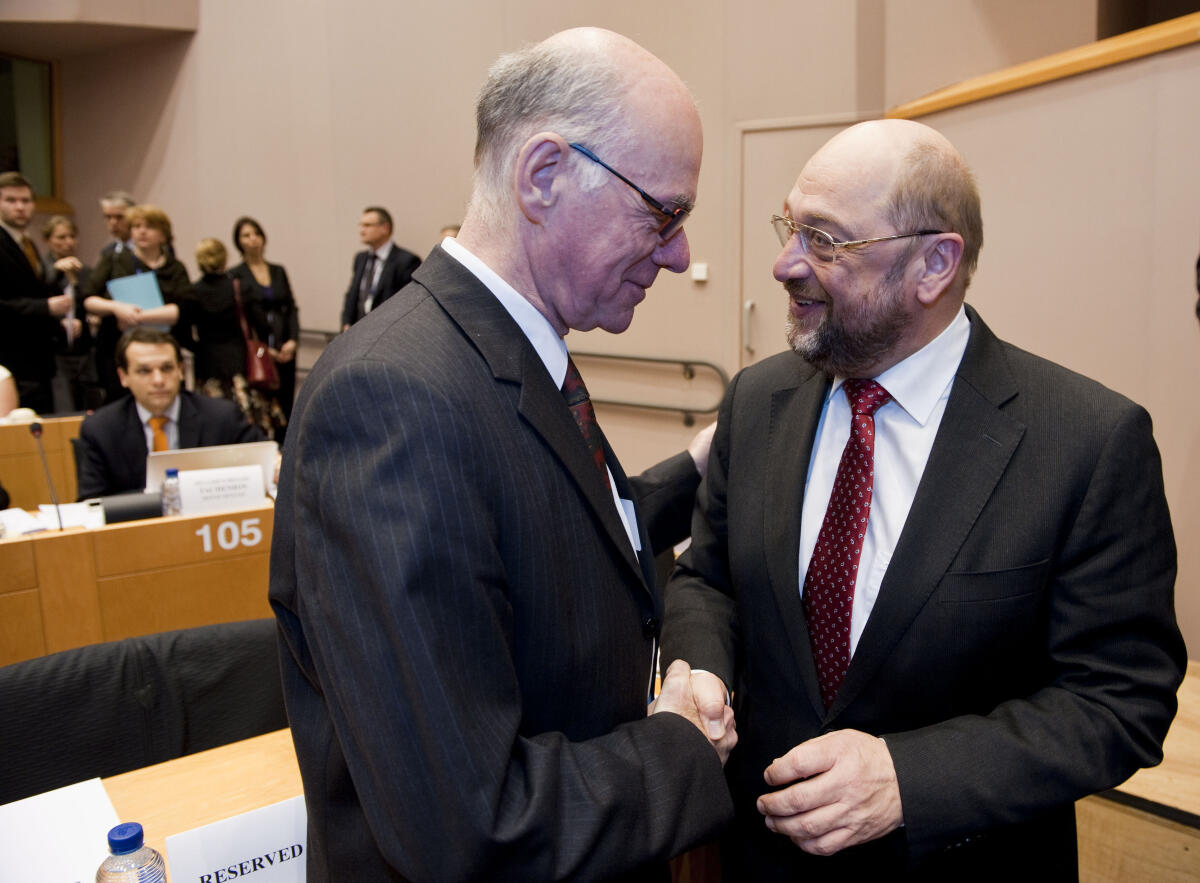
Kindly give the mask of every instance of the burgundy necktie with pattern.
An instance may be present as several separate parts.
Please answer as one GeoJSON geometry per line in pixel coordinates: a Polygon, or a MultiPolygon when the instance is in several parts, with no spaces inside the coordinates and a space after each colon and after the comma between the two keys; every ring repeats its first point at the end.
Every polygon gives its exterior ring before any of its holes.
{"type": "Polygon", "coordinates": [[[561,391],[576,423],[582,434],[595,463],[605,483],[606,487],[610,487],[607,469],[600,439],[600,433],[593,406],[581,376],[572,359],[569,356],[566,374],[561,391]]]}
{"type": "Polygon", "coordinates": [[[825,709],[832,705],[849,665],[851,615],[856,577],[869,515],[873,491],[874,413],[892,397],[877,381],[852,379],[843,384],[852,411],[851,432],[840,460],[828,506],[805,578],[803,596],[813,654],[825,709]]]}

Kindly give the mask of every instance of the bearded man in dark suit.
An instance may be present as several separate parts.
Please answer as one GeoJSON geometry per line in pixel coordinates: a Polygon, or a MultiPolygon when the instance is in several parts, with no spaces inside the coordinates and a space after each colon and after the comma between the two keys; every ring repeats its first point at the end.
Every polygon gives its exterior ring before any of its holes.
{"type": "Polygon", "coordinates": [[[887,120],[856,125],[834,137],[808,161],[774,223],[784,247],[773,270],[789,296],[788,334],[793,350],[743,370],[727,391],[693,525],[693,541],[669,583],[664,653],[692,663],[694,693],[715,723],[731,691],[741,740],[726,770],[739,817],[724,850],[729,880],[1071,880],[1077,878],[1074,800],[1117,785],[1140,767],[1158,763],[1187,659],[1172,607],[1176,558],[1157,451],[1146,410],[1101,385],[998,340],[963,299],[983,239],[978,193],[966,164],[943,135],[913,121],[887,120]]]}
{"type": "Polygon", "coordinates": [[[711,741],[701,729],[682,662],[666,673],[661,693],[647,714],[661,612],[650,555],[671,537],[671,512],[687,511],[699,478],[686,453],[631,481],[604,438],[562,338],[572,329],[623,332],[661,268],[682,273],[690,259],[683,222],[695,197],[703,137],[695,105],[678,76],[644,49],[612,32],[580,28],[497,61],[477,105],[476,185],[460,235],[435,249],[408,286],[332,343],[304,384],[287,438],[275,519],[270,596],[281,630],[285,697],[307,798],[309,879],[409,880],[659,878],[667,858],[712,835],[731,813],[720,767],[735,739],[730,715],[723,718],[724,737],[711,741]]]}

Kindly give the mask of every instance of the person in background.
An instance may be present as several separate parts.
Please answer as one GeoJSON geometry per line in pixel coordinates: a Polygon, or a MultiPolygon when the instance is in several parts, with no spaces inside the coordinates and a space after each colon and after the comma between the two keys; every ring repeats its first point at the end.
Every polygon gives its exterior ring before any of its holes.
{"type": "Polygon", "coordinates": [[[229,273],[239,284],[243,303],[265,321],[267,332],[263,339],[275,361],[281,385],[273,397],[282,411],[282,421],[275,421],[274,438],[282,444],[294,400],[296,375],[296,357],[300,331],[299,314],[286,270],[282,265],[268,262],[265,258],[267,238],[262,226],[253,218],[244,216],[235,221],[232,241],[244,260],[229,273]]]}
{"type": "Polygon", "coordinates": [[[136,205],[136,201],[127,191],[113,190],[102,197],[99,202],[108,232],[112,238],[101,250],[100,257],[111,256],[129,246],[130,232],[130,225],[126,215],[127,211],[136,205]]]}
{"type": "Polygon", "coordinates": [[[684,537],[700,471],[686,452],[631,480],[607,443],[563,338],[572,329],[623,332],[661,270],[683,273],[691,255],[683,222],[695,201],[703,134],[695,103],[677,74],[639,45],[610,31],[577,28],[496,61],[480,94],[474,189],[460,235],[436,247],[405,288],[330,344],[301,389],[285,450],[275,517],[269,597],[280,626],[284,695],[306,794],[309,880],[663,880],[668,858],[713,835],[731,816],[721,765],[736,741],[731,712],[712,742],[696,719],[685,663],[670,668],[648,713],[661,608],[652,555],[684,537]]]}
{"type": "Polygon", "coordinates": [[[360,239],[367,249],[355,255],[351,283],[343,299],[342,330],[346,330],[372,310],[378,307],[410,281],[413,271],[422,263],[418,256],[402,248],[391,240],[393,226],[391,214],[382,207],[373,206],[364,209],[359,225],[360,239]]]}
{"type": "MultiPolygon", "coordinates": [[[[195,256],[203,275],[193,285],[188,295],[181,301],[183,334],[195,356],[194,377],[197,392],[210,397],[230,399],[238,405],[250,421],[268,437],[277,439],[276,430],[285,424],[285,416],[272,394],[248,387],[245,374],[247,356],[233,279],[226,274],[227,250],[221,242],[213,238],[205,238],[197,245],[195,256]]],[[[270,331],[266,319],[256,304],[247,304],[243,293],[242,299],[248,325],[260,340],[266,340],[270,331]]]]}
{"type": "MultiPolygon", "coordinates": [[[[1159,762],[1187,660],[1173,605],[1177,560],[1159,456],[1146,410],[1098,383],[997,339],[964,297],[983,242],[980,202],[973,176],[956,148],[936,130],[910,120],[878,120],[842,130],[809,158],[773,223],[782,247],[773,269],[788,298],[787,351],[744,369],[728,387],[693,523],[693,541],[668,584],[663,656],[688,660],[701,714],[716,727],[732,693],[740,743],[726,770],[739,818],[723,844],[727,879],[824,883],[853,880],[1065,881],[1078,879],[1075,802],[1159,762]]],[[[1018,267],[998,270],[1013,286],[1026,284],[1018,267]]]]}
{"type": "Polygon", "coordinates": [[[18,172],[0,172],[0,363],[5,364],[15,379],[23,405],[41,414],[49,414],[54,410],[52,380],[55,370],[55,350],[63,334],[61,322],[71,308],[72,298],[63,294],[53,295],[47,285],[42,259],[27,230],[34,214],[34,195],[31,183],[18,172]]]}
{"type": "Polygon", "coordinates": [[[116,373],[116,343],[123,331],[144,324],[174,328],[180,319],[179,301],[188,294],[190,286],[187,270],[167,249],[172,237],[171,221],[163,210],[153,205],[145,204],[128,209],[125,216],[130,226],[130,246],[102,256],[85,289],[85,307],[88,313],[100,317],[100,326],[96,336],[96,363],[100,381],[109,402],[121,397],[124,387],[116,373]],[[164,302],[162,306],[144,310],[135,305],[112,299],[106,287],[111,280],[146,272],[154,272],[164,302]]]}
{"type": "Polygon", "coordinates": [[[443,239],[448,237],[453,238],[457,236],[461,229],[461,225],[457,224],[451,224],[442,228],[439,234],[439,242],[443,239]]]}
{"type": "Polygon", "coordinates": [[[174,336],[151,328],[135,327],[121,335],[116,347],[117,371],[121,383],[130,391],[130,395],[101,407],[82,421],[77,450],[78,500],[142,490],[145,485],[148,452],[260,441],[264,434],[249,423],[239,408],[230,401],[198,396],[182,388],[182,367],[179,344],[174,336]]]}
{"type": "Polygon", "coordinates": [[[73,220],[63,215],[55,215],[43,226],[42,233],[48,249],[43,259],[45,277],[52,292],[56,294],[70,293],[73,299],[72,307],[62,321],[64,333],[56,354],[56,374],[52,383],[56,412],[81,411],[99,406],[103,401],[103,394],[99,388],[93,348],[93,333],[83,304],[85,289],[89,281],[91,269],[76,256],[78,230],[73,220]]]}

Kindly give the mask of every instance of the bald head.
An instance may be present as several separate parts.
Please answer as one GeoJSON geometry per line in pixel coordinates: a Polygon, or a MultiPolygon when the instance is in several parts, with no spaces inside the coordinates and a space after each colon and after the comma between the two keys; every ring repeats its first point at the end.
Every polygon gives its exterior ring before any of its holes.
{"type": "Polygon", "coordinates": [[[849,200],[863,208],[878,211],[897,232],[933,229],[957,233],[963,238],[963,253],[956,285],[964,292],[977,263],[983,239],[980,200],[973,176],[957,149],[938,131],[912,120],[887,119],[862,122],[835,135],[810,159],[800,179],[834,180],[846,188],[849,200]]]}

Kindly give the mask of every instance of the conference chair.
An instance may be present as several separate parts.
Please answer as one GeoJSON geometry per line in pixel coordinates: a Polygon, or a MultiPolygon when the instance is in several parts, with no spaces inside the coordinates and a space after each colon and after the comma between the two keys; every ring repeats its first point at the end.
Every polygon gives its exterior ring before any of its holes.
{"type": "Polygon", "coordinates": [[[96,777],[105,777],[287,727],[276,649],[276,627],[273,618],[199,627],[87,646],[0,667],[0,804],[96,777]]]}

